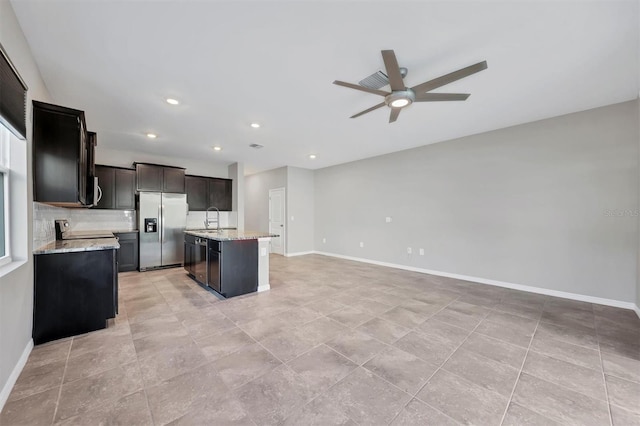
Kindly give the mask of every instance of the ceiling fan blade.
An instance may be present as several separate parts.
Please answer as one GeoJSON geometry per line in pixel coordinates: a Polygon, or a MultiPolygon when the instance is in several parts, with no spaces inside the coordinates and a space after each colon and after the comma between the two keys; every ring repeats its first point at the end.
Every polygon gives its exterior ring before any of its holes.
{"type": "Polygon", "coordinates": [[[403,80],[395,54],[393,50],[381,50],[391,89],[393,91],[405,90],[405,86],[403,80]]]}
{"type": "Polygon", "coordinates": [[[389,119],[389,123],[392,123],[396,121],[400,113],[402,108],[391,108],[390,118],[389,119]]]}
{"type": "Polygon", "coordinates": [[[389,92],[382,91],[380,90],[372,89],[355,84],[345,82],[336,80],[332,83],[341,86],[358,90],[368,93],[377,95],[382,96],[386,96],[390,94],[389,92]]]}
{"type": "Polygon", "coordinates": [[[417,93],[415,94],[427,92],[461,79],[488,68],[486,61],[482,61],[473,65],[466,67],[442,76],[418,85],[411,88],[417,93]]]}
{"type": "Polygon", "coordinates": [[[382,107],[386,105],[383,101],[382,103],[376,105],[372,107],[354,115],[349,118],[356,118],[360,116],[365,114],[382,107]]]}
{"type": "Polygon", "coordinates": [[[453,93],[422,93],[416,95],[414,102],[428,102],[451,101],[463,101],[467,99],[471,94],[453,93]]]}

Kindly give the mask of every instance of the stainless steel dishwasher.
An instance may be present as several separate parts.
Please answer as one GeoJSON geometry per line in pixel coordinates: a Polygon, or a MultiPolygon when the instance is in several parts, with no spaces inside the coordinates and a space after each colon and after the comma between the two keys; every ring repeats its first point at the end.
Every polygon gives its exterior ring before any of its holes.
{"type": "Polygon", "coordinates": [[[194,271],[196,280],[203,285],[207,286],[207,239],[203,238],[195,238],[195,248],[194,271]]]}

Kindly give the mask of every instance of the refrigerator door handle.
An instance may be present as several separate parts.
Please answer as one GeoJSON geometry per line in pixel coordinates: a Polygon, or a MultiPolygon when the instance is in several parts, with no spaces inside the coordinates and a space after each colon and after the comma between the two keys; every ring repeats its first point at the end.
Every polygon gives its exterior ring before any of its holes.
{"type": "Polygon", "coordinates": [[[161,241],[164,245],[165,239],[165,230],[164,211],[164,206],[165,205],[161,204],[161,214],[163,215],[162,218],[163,219],[161,223],[161,241]]]}
{"type": "Polygon", "coordinates": [[[163,224],[162,217],[162,206],[160,205],[158,205],[158,221],[160,222],[159,226],[158,235],[158,240],[161,244],[162,240],[162,228],[163,224]]]}

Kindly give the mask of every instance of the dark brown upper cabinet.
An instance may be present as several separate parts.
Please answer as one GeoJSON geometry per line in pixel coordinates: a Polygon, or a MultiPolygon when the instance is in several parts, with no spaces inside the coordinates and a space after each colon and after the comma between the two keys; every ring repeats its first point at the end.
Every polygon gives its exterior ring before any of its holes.
{"type": "Polygon", "coordinates": [[[72,207],[85,206],[91,203],[92,198],[88,192],[89,173],[93,167],[88,156],[88,135],[83,111],[45,103],[33,101],[33,147],[34,201],[72,207]]]}
{"type": "Polygon", "coordinates": [[[190,211],[204,211],[209,207],[216,207],[221,211],[232,211],[232,179],[215,178],[189,175],[185,176],[187,199],[188,206],[190,211]]]}
{"type": "Polygon", "coordinates": [[[137,180],[137,191],[143,191],[166,192],[177,193],[185,193],[185,170],[181,168],[141,163],[135,163],[137,180]]]}
{"type": "Polygon", "coordinates": [[[102,209],[134,210],[135,208],[136,175],[135,170],[108,166],[95,165],[99,186],[102,192],[102,196],[96,207],[102,209]]]}

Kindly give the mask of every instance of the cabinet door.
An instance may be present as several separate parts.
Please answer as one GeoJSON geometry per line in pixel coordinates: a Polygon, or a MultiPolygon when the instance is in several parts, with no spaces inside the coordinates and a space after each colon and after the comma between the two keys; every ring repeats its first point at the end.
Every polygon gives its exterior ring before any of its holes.
{"type": "Polygon", "coordinates": [[[185,173],[184,169],[166,167],[163,171],[163,192],[176,193],[185,193],[185,173]]]}
{"type": "Polygon", "coordinates": [[[159,166],[144,164],[136,164],[137,188],[138,191],[152,191],[161,192],[163,189],[163,167],[159,166]]]}
{"type": "Polygon", "coordinates": [[[209,206],[215,206],[221,211],[232,211],[232,181],[228,179],[213,178],[209,180],[209,206]]]}
{"type": "Polygon", "coordinates": [[[208,206],[208,179],[195,176],[185,176],[185,182],[188,206],[190,211],[205,211],[208,206]]]}
{"type": "Polygon", "coordinates": [[[79,135],[80,127],[78,115],[55,112],[43,107],[39,107],[40,103],[34,102],[33,117],[33,143],[34,201],[57,203],[79,203],[79,197],[78,166],[80,158],[79,148],[80,144],[79,135]]]}
{"type": "Polygon", "coordinates": [[[126,210],[135,210],[135,171],[126,169],[115,169],[115,209],[126,210]]]}
{"type": "Polygon", "coordinates": [[[78,175],[78,199],[82,205],[86,205],[91,203],[87,199],[88,167],[88,152],[87,148],[88,142],[88,136],[84,117],[83,115],[78,117],[79,131],[79,144],[78,175]]]}
{"type": "Polygon", "coordinates": [[[111,209],[115,208],[115,168],[104,166],[96,166],[95,168],[98,179],[98,184],[102,192],[102,197],[95,208],[104,209],[111,209]]]}
{"type": "Polygon", "coordinates": [[[135,271],[138,266],[138,238],[137,233],[121,233],[115,234],[119,241],[120,247],[118,251],[118,272],[135,271]]]}

